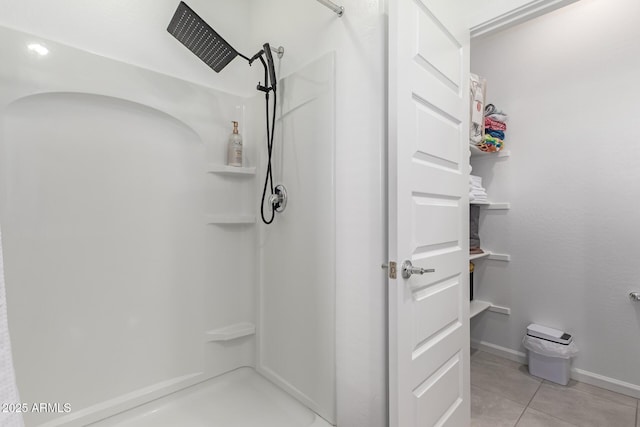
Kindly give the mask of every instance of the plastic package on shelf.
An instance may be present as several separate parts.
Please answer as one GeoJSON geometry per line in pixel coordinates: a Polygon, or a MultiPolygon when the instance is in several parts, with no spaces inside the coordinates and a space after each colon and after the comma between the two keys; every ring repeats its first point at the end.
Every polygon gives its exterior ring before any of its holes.
{"type": "Polygon", "coordinates": [[[579,351],[578,347],[573,341],[567,345],[557,343],[526,335],[525,335],[522,342],[525,348],[538,354],[545,356],[565,359],[569,359],[575,356],[579,351]]]}
{"type": "Polygon", "coordinates": [[[470,100],[471,104],[470,119],[470,144],[474,145],[478,145],[483,143],[485,135],[484,120],[484,114],[486,94],[486,80],[474,74],[470,74],[470,100]]]}

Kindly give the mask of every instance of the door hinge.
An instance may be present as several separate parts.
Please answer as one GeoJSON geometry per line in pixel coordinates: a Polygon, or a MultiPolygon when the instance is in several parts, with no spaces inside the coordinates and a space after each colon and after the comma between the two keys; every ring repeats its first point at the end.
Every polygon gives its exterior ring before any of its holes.
{"type": "Polygon", "coordinates": [[[383,264],[381,267],[384,269],[388,269],[388,277],[392,279],[396,279],[397,277],[397,266],[396,262],[390,260],[388,264],[383,264]]]}

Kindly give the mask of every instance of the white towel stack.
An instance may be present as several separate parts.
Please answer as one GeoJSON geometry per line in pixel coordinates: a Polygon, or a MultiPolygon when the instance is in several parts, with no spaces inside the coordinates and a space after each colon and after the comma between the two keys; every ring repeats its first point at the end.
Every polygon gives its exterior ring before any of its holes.
{"type": "Polygon", "coordinates": [[[471,175],[469,177],[470,190],[469,188],[469,198],[470,202],[487,202],[488,200],[487,194],[485,188],[482,187],[482,177],[471,175]]]}

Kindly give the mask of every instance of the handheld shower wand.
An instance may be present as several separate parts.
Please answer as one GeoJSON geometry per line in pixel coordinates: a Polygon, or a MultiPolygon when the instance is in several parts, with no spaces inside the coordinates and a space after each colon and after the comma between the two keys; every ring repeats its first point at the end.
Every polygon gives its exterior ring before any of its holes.
{"type": "MultiPolygon", "coordinates": [[[[259,59],[264,69],[264,84],[258,84],[256,89],[265,93],[266,114],[267,146],[268,161],[261,203],[261,216],[264,223],[269,224],[273,222],[276,212],[282,212],[286,205],[286,191],[282,185],[274,187],[273,182],[271,161],[275,129],[277,98],[277,80],[273,58],[270,45],[266,42],[260,51],[250,58],[238,52],[185,3],[181,0],[167,29],[166,30],[216,72],[220,72],[234,59],[239,56],[248,61],[249,65],[259,59]],[[271,189],[271,195],[268,199],[268,203],[271,207],[271,216],[267,218],[264,208],[267,188],[271,189]],[[273,112],[270,116],[269,107],[269,93],[273,93],[273,112]]],[[[279,58],[284,51],[281,46],[277,51],[279,58]]]]}

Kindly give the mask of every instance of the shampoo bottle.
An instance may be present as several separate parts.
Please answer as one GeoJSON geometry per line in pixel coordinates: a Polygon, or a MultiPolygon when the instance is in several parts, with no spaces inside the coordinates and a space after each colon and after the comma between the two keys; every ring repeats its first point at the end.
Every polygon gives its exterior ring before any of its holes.
{"type": "Polygon", "coordinates": [[[227,165],[233,166],[242,167],[242,138],[238,131],[238,122],[233,121],[234,128],[233,129],[233,133],[230,135],[228,145],[228,152],[227,165]]]}

